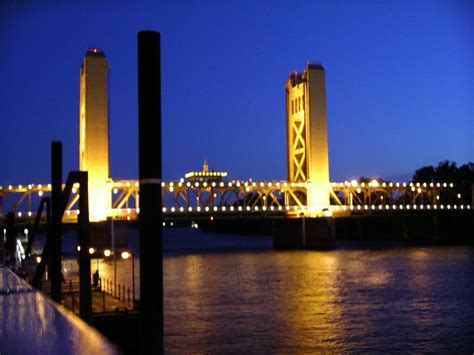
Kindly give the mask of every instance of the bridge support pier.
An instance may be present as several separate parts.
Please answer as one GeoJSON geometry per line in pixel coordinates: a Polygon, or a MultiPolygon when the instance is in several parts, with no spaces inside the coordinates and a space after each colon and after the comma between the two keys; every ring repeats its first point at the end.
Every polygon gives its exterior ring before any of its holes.
{"type": "Polygon", "coordinates": [[[289,218],[275,219],[273,223],[273,247],[277,249],[331,249],[335,247],[335,223],[334,219],[330,217],[314,218],[309,218],[303,217],[301,218],[289,218]]]}

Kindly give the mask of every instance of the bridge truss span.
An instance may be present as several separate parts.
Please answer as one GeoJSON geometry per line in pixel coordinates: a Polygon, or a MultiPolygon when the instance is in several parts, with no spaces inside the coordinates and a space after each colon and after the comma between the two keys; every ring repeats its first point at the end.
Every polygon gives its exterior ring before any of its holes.
{"type": "MultiPolygon", "coordinates": [[[[211,215],[233,215],[237,214],[254,215],[277,215],[281,214],[294,215],[345,215],[353,213],[372,213],[376,211],[392,211],[470,209],[452,183],[410,183],[380,182],[359,183],[355,181],[334,182],[329,185],[330,205],[322,206],[307,206],[306,201],[307,192],[312,183],[292,182],[281,180],[264,181],[240,180],[213,182],[193,182],[182,179],[177,181],[165,181],[161,183],[162,188],[163,210],[165,217],[182,216],[187,215],[207,217],[211,215]]],[[[19,218],[33,219],[41,196],[50,194],[51,186],[47,184],[28,184],[30,185],[0,186],[0,217],[11,211],[19,218]]],[[[108,183],[112,199],[111,209],[107,210],[107,216],[119,219],[135,220],[139,212],[139,180],[116,180],[108,183]]],[[[80,186],[74,186],[64,217],[64,222],[75,222],[79,213],[77,188],[80,186]]]]}

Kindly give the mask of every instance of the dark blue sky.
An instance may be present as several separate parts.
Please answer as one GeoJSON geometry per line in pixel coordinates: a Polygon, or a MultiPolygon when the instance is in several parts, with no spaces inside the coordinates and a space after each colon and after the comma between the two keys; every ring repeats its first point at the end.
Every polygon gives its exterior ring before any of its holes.
{"type": "Polygon", "coordinates": [[[303,69],[307,60],[320,61],[326,69],[328,132],[331,181],[337,181],[363,175],[389,177],[410,176],[416,168],[448,159],[461,163],[474,160],[474,40],[474,1],[148,1],[125,2],[67,1],[5,1],[0,4],[0,80],[1,154],[0,184],[43,183],[49,180],[50,141],[58,139],[64,143],[64,171],[77,169],[79,72],[82,58],[88,47],[103,47],[110,64],[110,166],[113,179],[137,177],[137,83],[136,36],[138,31],[148,29],[160,31],[162,39],[163,171],[165,178],[178,178],[188,171],[200,168],[205,156],[211,168],[227,170],[231,178],[286,179],[286,135],[284,97],[284,84],[290,71],[303,69]]]}

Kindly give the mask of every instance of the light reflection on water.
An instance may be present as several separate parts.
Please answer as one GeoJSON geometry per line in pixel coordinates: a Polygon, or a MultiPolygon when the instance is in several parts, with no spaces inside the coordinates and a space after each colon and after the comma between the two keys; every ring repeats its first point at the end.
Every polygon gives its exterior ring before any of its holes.
{"type": "MultiPolygon", "coordinates": [[[[372,249],[367,247],[341,246],[332,251],[275,251],[270,248],[271,240],[263,237],[221,236],[192,231],[178,231],[165,233],[164,283],[165,287],[165,340],[167,353],[371,353],[375,352],[424,353],[474,353],[474,249],[470,247],[395,247],[372,249]]],[[[117,282],[131,286],[131,260],[117,260],[117,282]]],[[[113,278],[113,262],[105,262],[101,259],[98,264],[101,276],[113,278]]],[[[139,262],[135,259],[136,292],[138,296],[139,262]]],[[[96,265],[92,259],[92,272],[96,265]]]]}
{"type": "Polygon", "coordinates": [[[471,353],[474,349],[474,249],[467,247],[419,248],[396,248],[372,250],[346,249],[326,252],[310,251],[246,251],[177,256],[165,258],[165,322],[167,351],[179,353],[187,352],[314,353],[406,352],[471,353]]]}

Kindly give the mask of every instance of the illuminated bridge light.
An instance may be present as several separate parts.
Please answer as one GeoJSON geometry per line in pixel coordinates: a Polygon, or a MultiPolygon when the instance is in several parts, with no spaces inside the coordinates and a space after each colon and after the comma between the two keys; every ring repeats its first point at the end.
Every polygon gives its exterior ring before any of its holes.
{"type": "Polygon", "coordinates": [[[258,209],[258,206],[256,206],[254,207],[255,211],[258,211],[259,207],[258,209]]]}
{"type": "Polygon", "coordinates": [[[389,187],[393,187],[393,183],[391,181],[389,184],[389,187]]]}
{"type": "Polygon", "coordinates": [[[410,209],[410,205],[406,205],[406,209],[409,210],[410,209]]]}
{"type": "Polygon", "coordinates": [[[130,187],[130,183],[128,181],[126,184],[126,187],[130,187]]]}
{"type": "Polygon", "coordinates": [[[179,210],[180,212],[184,212],[184,208],[182,207],[180,207],[179,210]]]}
{"type": "Polygon", "coordinates": [[[43,192],[41,191],[39,191],[38,194],[40,197],[43,196],[43,192]]]}
{"type": "Polygon", "coordinates": [[[380,210],[384,207],[381,205],[378,206],[379,210],[380,210]]]}
{"type": "Polygon", "coordinates": [[[371,205],[371,209],[374,210],[375,209],[375,205],[371,205]]]}
{"type": "Polygon", "coordinates": [[[453,183],[451,183],[448,185],[452,188],[454,186],[453,183]]]}
{"type": "Polygon", "coordinates": [[[80,210],[78,210],[80,209],[76,210],[76,215],[79,215],[80,214],[80,210]]]}
{"type": "Polygon", "coordinates": [[[431,206],[429,205],[425,206],[428,208],[426,209],[431,209],[431,206]]]}
{"type": "Polygon", "coordinates": [[[214,182],[212,182],[211,186],[214,187],[216,186],[216,183],[214,182]]]}
{"type": "Polygon", "coordinates": [[[188,211],[191,212],[192,212],[193,208],[190,206],[189,208],[188,206],[188,211]]]}
{"type": "Polygon", "coordinates": [[[136,213],[139,214],[140,212],[140,208],[136,208],[136,213]]]}
{"type": "Polygon", "coordinates": [[[403,205],[401,203],[399,206],[399,209],[403,209],[403,205]]]}
{"type": "Polygon", "coordinates": [[[449,204],[446,206],[448,210],[449,208],[450,210],[451,206],[449,204]]]}
{"type": "Polygon", "coordinates": [[[201,207],[197,206],[199,207],[196,208],[197,212],[201,212],[201,207]]]}
{"type": "Polygon", "coordinates": [[[398,207],[396,205],[392,205],[392,209],[396,210],[395,209],[398,207]]]}
{"type": "Polygon", "coordinates": [[[32,212],[30,211],[28,211],[28,216],[31,217],[32,216],[32,212]]]}
{"type": "Polygon", "coordinates": [[[166,212],[167,210],[166,206],[165,208],[164,206],[162,209],[162,212],[166,212]]]}
{"type": "Polygon", "coordinates": [[[443,209],[444,209],[444,205],[440,205],[440,208],[443,209]]]}
{"type": "Polygon", "coordinates": [[[432,181],[429,185],[431,187],[435,186],[434,185],[432,181]]]}
{"type": "Polygon", "coordinates": [[[162,189],[163,188],[166,186],[165,182],[162,182],[161,185],[162,189]]]}
{"type": "Polygon", "coordinates": [[[242,211],[242,206],[238,206],[238,210],[241,211],[242,211]]]}
{"type": "Polygon", "coordinates": [[[384,207],[388,210],[390,207],[391,206],[387,205],[384,207]]]}
{"type": "Polygon", "coordinates": [[[74,194],[78,191],[77,190],[76,188],[72,188],[71,192],[72,190],[72,194],[73,192],[74,194]]]}
{"type": "Polygon", "coordinates": [[[181,182],[179,182],[178,185],[178,187],[182,187],[183,183],[181,182]]]}
{"type": "Polygon", "coordinates": [[[467,205],[467,209],[470,209],[471,208],[470,205],[467,205]]]}
{"type": "Polygon", "coordinates": [[[453,208],[456,209],[457,209],[457,205],[453,205],[453,208]]]}
{"type": "Polygon", "coordinates": [[[19,218],[20,217],[22,216],[22,212],[19,212],[17,213],[19,218]]]}
{"type": "Polygon", "coordinates": [[[66,213],[68,216],[70,215],[71,211],[69,210],[67,210],[66,213]]]}
{"type": "Polygon", "coordinates": [[[171,207],[171,212],[175,212],[175,207],[171,207]]]}
{"type": "Polygon", "coordinates": [[[357,209],[360,210],[361,208],[360,204],[359,206],[358,204],[357,209]]]}
{"type": "Polygon", "coordinates": [[[131,209],[129,208],[127,208],[127,213],[130,214],[131,213],[131,209]]]}
{"type": "Polygon", "coordinates": [[[362,192],[361,191],[360,187],[359,189],[358,187],[356,191],[358,192],[356,193],[358,193],[362,192]]]}
{"type": "Polygon", "coordinates": [[[422,189],[421,191],[421,188],[418,188],[417,191],[419,193],[421,193],[422,189]]]}
{"type": "Polygon", "coordinates": [[[223,205],[221,209],[223,210],[221,211],[226,211],[226,207],[224,206],[223,205]]]}
{"type": "Polygon", "coordinates": [[[427,183],[425,183],[427,182],[423,183],[423,187],[427,187],[427,183]]]}
{"type": "Polygon", "coordinates": [[[407,185],[405,182],[401,185],[404,187],[408,186],[407,185]]]}
{"type": "Polygon", "coordinates": [[[278,206],[278,210],[280,211],[284,208],[282,206],[278,206]]]}
{"type": "Polygon", "coordinates": [[[266,211],[267,207],[266,209],[266,206],[263,206],[262,209],[264,211],[266,211]]]}
{"type": "Polygon", "coordinates": [[[215,205],[213,209],[215,211],[217,211],[218,209],[215,205]]]}
{"type": "Polygon", "coordinates": [[[12,185],[9,185],[8,188],[10,190],[12,190],[12,185]]]}
{"type": "Polygon", "coordinates": [[[234,206],[230,206],[230,211],[234,211],[234,206]]]}
{"type": "Polygon", "coordinates": [[[117,194],[118,193],[118,189],[116,188],[114,188],[113,191],[114,194],[117,194]]]}
{"type": "Polygon", "coordinates": [[[397,189],[400,185],[400,183],[398,181],[396,184],[397,189]]]}
{"type": "Polygon", "coordinates": [[[293,208],[295,211],[299,208],[297,206],[293,206],[293,208]]]}
{"type": "Polygon", "coordinates": [[[413,205],[413,209],[417,209],[417,205],[413,205]]]}
{"type": "Polygon", "coordinates": [[[365,187],[366,184],[363,182],[361,184],[362,187],[365,187]]]}
{"type": "Polygon", "coordinates": [[[435,209],[439,208],[438,207],[436,204],[432,207],[435,209]]]}
{"type": "Polygon", "coordinates": [[[419,205],[420,209],[424,209],[424,205],[420,205],[420,207],[419,205]]]}
{"type": "Polygon", "coordinates": [[[274,206],[270,206],[270,210],[273,211],[274,211],[274,206]]]}
{"type": "Polygon", "coordinates": [[[419,187],[420,185],[419,181],[418,183],[417,181],[416,186],[419,187]]]}

